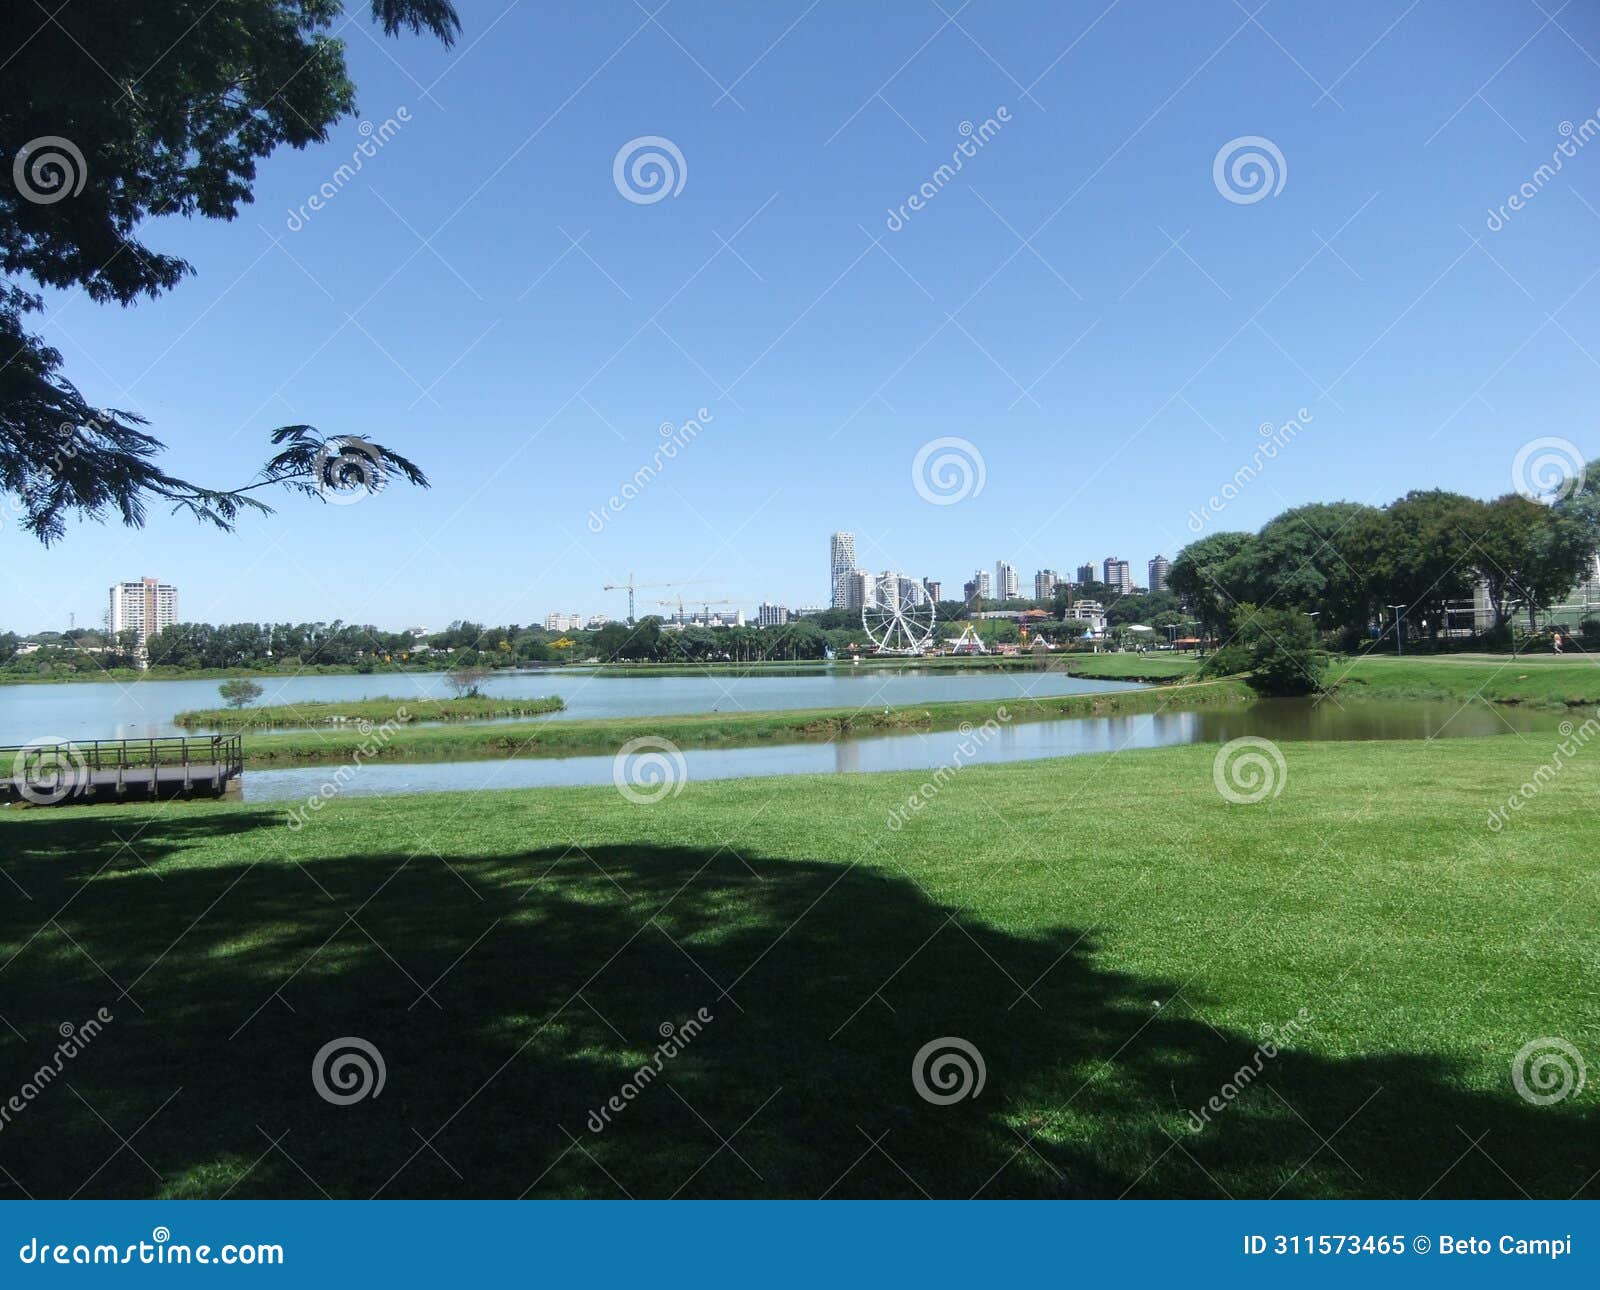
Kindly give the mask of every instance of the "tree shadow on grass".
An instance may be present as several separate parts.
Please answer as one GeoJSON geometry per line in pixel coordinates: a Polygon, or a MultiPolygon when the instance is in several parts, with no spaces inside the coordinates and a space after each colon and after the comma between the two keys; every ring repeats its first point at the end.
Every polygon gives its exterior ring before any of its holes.
{"type": "Polygon", "coordinates": [[[1176,983],[1137,979],[1097,967],[1094,938],[1072,926],[1018,938],[931,901],[910,877],[802,859],[739,859],[723,848],[547,847],[508,857],[371,855],[247,864],[214,845],[221,834],[257,841],[281,821],[265,812],[170,813],[140,832],[134,854],[118,816],[13,822],[4,829],[5,869],[34,898],[4,897],[0,1098],[31,1084],[34,1092],[0,1126],[0,1195],[320,1197],[779,1196],[1572,1196],[1593,1172],[1594,1117],[1570,1104],[1534,1108],[1505,1088],[1475,1092],[1443,1060],[1418,1053],[1331,1059],[1292,1046],[1266,1057],[1255,1034],[1219,1031],[1172,999],[1176,983]],[[315,1090],[312,1059],[328,1041],[354,1035],[381,1053],[386,1079],[378,1096],[335,1106],[315,1090]],[[941,1106],[918,1093],[912,1061],[928,1042],[954,1037],[981,1053],[985,1082],[975,1095],[941,1106]],[[60,1023],[82,1023],[104,1006],[114,1018],[41,1086],[34,1072],[54,1063],[60,1023]],[[676,1054],[656,1060],[670,1025],[676,1054]],[[1191,1114],[1216,1104],[1196,1132],[1191,1114]]]}

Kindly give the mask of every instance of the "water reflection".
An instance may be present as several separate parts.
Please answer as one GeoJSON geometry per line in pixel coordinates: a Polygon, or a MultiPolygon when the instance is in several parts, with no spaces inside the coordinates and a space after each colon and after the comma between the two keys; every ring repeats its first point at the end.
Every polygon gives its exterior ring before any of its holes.
{"type": "MultiPolygon", "coordinates": [[[[948,701],[1042,697],[1143,688],[1120,682],[1074,678],[1060,673],[983,671],[953,668],[897,668],[891,671],[867,666],[783,670],[755,675],[726,674],[624,676],[577,669],[496,674],[483,687],[488,698],[562,697],[567,707],[543,720],[570,720],[714,712],[790,710],[804,708],[899,706],[948,701]]],[[[188,733],[171,722],[176,712],[221,706],[216,679],[0,685],[0,744],[20,744],[39,737],[66,739],[148,738],[188,733]]],[[[413,674],[261,677],[263,705],[391,697],[399,702],[450,697],[441,672],[413,674]]]]}
{"type": "MultiPolygon", "coordinates": [[[[1251,733],[1276,740],[1378,740],[1468,737],[1509,733],[1554,732],[1564,717],[1560,712],[1497,707],[1478,700],[1466,706],[1451,702],[1349,703],[1273,700],[1245,708],[1071,719],[1004,726],[986,740],[966,737],[958,730],[873,737],[835,742],[682,752],[689,780],[827,773],[847,774],[932,768],[958,760],[964,764],[998,763],[1192,743],[1221,743],[1251,733]]],[[[409,764],[365,764],[342,791],[354,795],[610,784],[614,773],[612,756],[409,764]]],[[[316,792],[332,776],[333,767],[246,772],[244,798],[254,801],[298,799],[316,792]]]]}

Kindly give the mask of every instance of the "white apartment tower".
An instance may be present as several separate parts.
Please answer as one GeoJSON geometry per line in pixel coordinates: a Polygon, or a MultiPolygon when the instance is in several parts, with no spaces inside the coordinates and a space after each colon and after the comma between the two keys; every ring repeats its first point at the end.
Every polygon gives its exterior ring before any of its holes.
{"type": "Polygon", "coordinates": [[[109,615],[110,629],[113,635],[128,630],[137,631],[140,654],[145,651],[149,638],[163,629],[177,623],[177,591],[174,587],[149,576],[135,581],[120,582],[111,586],[109,593],[109,615]]]}
{"type": "Polygon", "coordinates": [[[1004,561],[997,561],[995,565],[994,582],[993,586],[995,599],[1008,600],[1017,598],[1019,594],[1019,584],[1017,572],[1014,566],[1004,561]]]}
{"type": "Polygon", "coordinates": [[[849,593],[850,577],[856,566],[854,535],[848,532],[839,531],[832,534],[830,540],[830,603],[833,608],[849,608],[849,593]]]}

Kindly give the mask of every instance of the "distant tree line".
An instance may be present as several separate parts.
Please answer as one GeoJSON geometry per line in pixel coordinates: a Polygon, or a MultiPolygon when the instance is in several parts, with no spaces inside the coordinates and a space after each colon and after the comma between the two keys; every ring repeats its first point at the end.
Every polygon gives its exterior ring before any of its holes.
{"type": "Polygon", "coordinates": [[[1446,628],[1472,628],[1475,616],[1463,612],[1480,584],[1486,589],[1491,639],[1507,639],[1514,623],[1536,628],[1541,614],[1565,600],[1591,569],[1600,541],[1600,466],[1597,462],[1568,494],[1549,504],[1514,493],[1487,502],[1443,490],[1413,491],[1381,508],[1350,502],[1316,503],[1287,510],[1255,532],[1217,532],[1188,545],[1175,559],[1167,582],[1211,637],[1230,637],[1242,605],[1288,611],[1316,619],[1321,638],[1349,649],[1370,636],[1379,623],[1391,624],[1400,605],[1407,637],[1435,641],[1446,628]]]}

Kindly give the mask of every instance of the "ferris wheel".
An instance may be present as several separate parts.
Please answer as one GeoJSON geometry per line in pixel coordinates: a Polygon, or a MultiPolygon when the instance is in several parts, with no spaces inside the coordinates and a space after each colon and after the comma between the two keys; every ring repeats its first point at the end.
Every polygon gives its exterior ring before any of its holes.
{"type": "Polygon", "coordinates": [[[874,646],[874,652],[879,655],[921,656],[932,643],[936,615],[934,601],[926,598],[921,604],[877,603],[863,607],[862,615],[863,628],[874,646]]]}

